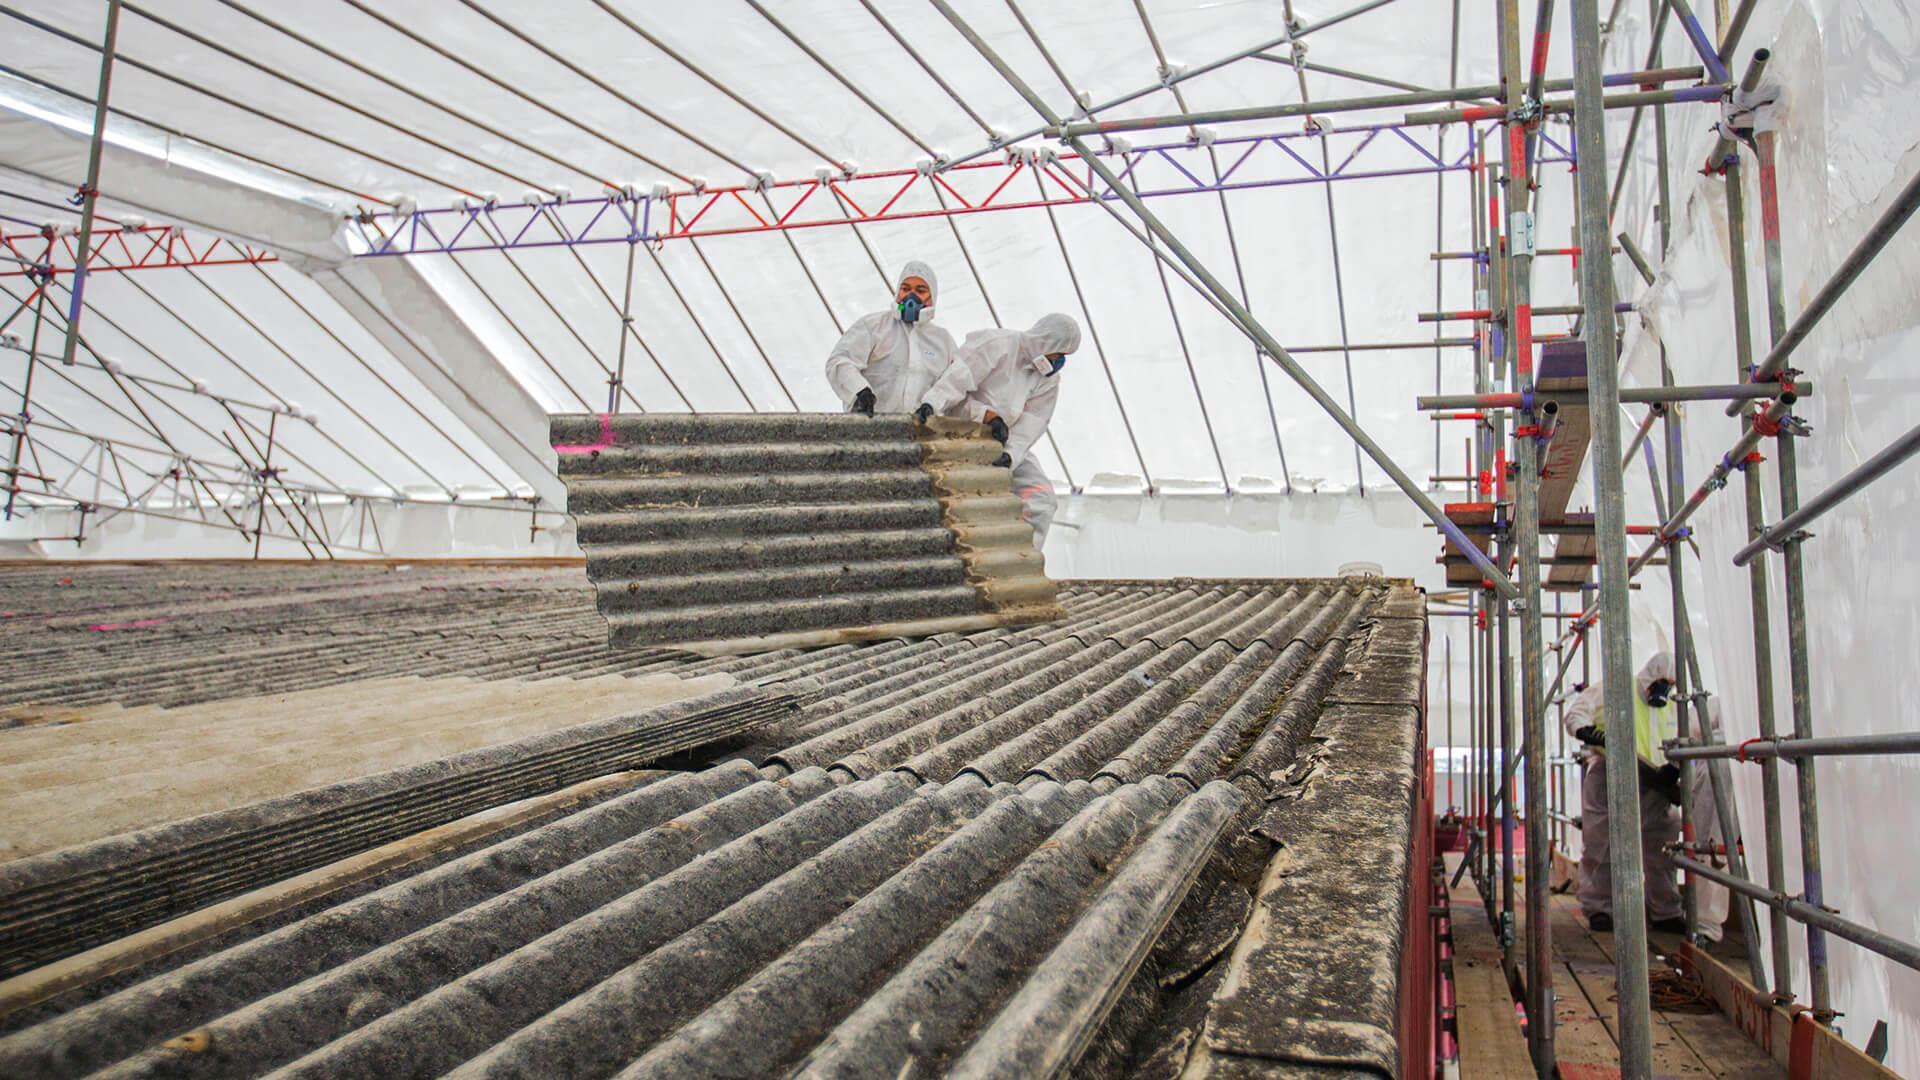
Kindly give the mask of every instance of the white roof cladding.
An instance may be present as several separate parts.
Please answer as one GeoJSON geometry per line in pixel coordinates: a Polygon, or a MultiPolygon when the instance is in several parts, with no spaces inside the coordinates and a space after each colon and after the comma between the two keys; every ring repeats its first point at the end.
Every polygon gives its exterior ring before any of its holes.
{"type": "MultiPolygon", "coordinates": [[[[238,237],[332,261],[292,207],[340,214],[404,196],[432,209],[470,192],[514,201],[541,188],[597,197],[606,183],[739,184],[761,169],[779,180],[806,180],[820,167],[906,168],[936,152],[959,158],[1039,126],[1039,118],[931,6],[917,0],[733,1],[660,9],[610,0],[562,0],[531,12],[489,0],[343,0],[271,7],[249,0],[152,0],[124,9],[113,88],[116,138],[132,141],[138,118],[286,170],[274,174],[172,135],[147,131],[144,167],[111,155],[101,183],[106,196],[238,237]],[[191,215],[177,177],[205,167],[236,213],[191,215]],[[864,101],[785,34],[783,27],[860,91],[864,101]],[[953,92],[950,96],[895,37],[896,32],[953,92]]],[[[1354,488],[1357,455],[1341,431],[1233,328],[1097,207],[1082,205],[680,240],[636,252],[625,408],[671,411],[831,409],[818,367],[839,326],[886,302],[884,277],[909,256],[934,261],[944,279],[937,317],[952,330],[1023,324],[1052,309],[1084,316],[1094,332],[1075,359],[1044,462],[1055,477],[1089,489],[1199,489],[1354,488]]],[[[608,372],[619,366],[626,244],[410,257],[418,276],[495,362],[448,374],[453,387],[336,388],[406,450],[449,441],[417,422],[416,405],[483,460],[437,468],[443,486],[529,490],[544,482],[510,413],[605,408],[608,372]],[[508,371],[512,405],[466,409],[457,388],[508,371]]],[[[1433,246],[1467,248],[1466,173],[1445,174],[1446,222],[1436,238],[1433,173],[1164,197],[1152,206],[1288,345],[1327,346],[1351,343],[1417,341],[1433,335],[1414,315],[1436,306],[1433,246]],[[1328,186],[1339,239],[1338,288],[1328,226],[1328,186]]],[[[1049,55],[1044,57],[1002,0],[972,0],[958,10],[1060,113],[1074,111],[1067,86],[1096,104],[1161,82],[1150,28],[1177,74],[1287,34],[1281,3],[1154,3],[1020,6],[1049,55]]],[[[1435,383],[1433,351],[1303,352],[1298,358],[1416,478],[1460,471],[1458,448],[1412,407],[1435,383]]],[[[1302,39],[1312,63],[1420,86],[1445,87],[1452,78],[1452,6],[1403,0],[1363,11],[1302,39]]],[[[28,0],[10,22],[18,73],[91,99],[105,4],[28,0]]],[[[410,351],[322,305],[323,329],[276,319],[236,281],[264,282],[254,266],[192,271],[289,336],[287,352],[330,351],[324,330],[354,336],[370,363],[410,351]]],[[[1294,67],[1251,57],[1175,84],[1194,110],[1300,99],[1294,67]]],[[[54,182],[0,184],[56,202],[80,179],[79,160],[46,161],[29,150],[48,125],[37,118],[0,142],[0,162],[54,182]]],[[[1463,4],[1459,83],[1494,82],[1492,4],[1463,4]]],[[[256,341],[245,362],[262,382],[330,419],[341,409],[256,341]]],[[[183,294],[175,306],[187,323],[219,325],[233,316],[182,270],[127,275],[183,294]]],[[[15,113],[63,111],[84,130],[87,103],[9,79],[0,96],[15,113]]],[[[1548,167],[1541,213],[1542,245],[1562,246],[1569,235],[1565,166],[1548,167]]],[[[257,389],[188,335],[176,350],[224,394],[257,389]]],[[[431,486],[383,438],[352,442],[372,471],[431,486]]],[[[1309,69],[1304,77],[1311,100],[1389,93],[1391,89],[1309,69]]],[[[1391,137],[1368,147],[1370,169],[1395,172],[1428,164],[1416,147],[1391,137]]],[[[1455,161],[1466,148],[1464,128],[1409,130],[1420,146],[1455,161]]],[[[1442,308],[1472,306],[1466,263],[1441,264],[1442,308]]],[[[1539,273],[1538,304],[1573,302],[1571,275],[1550,262],[1539,273]]],[[[1178,111],[1164,87],[1102,114],[1103,118],[1178,111]]],[[[109,316],[141,309],[101,273],[89,293],[109,316]]],[[[1268,145],[1241,176],[1308,175],[1268,145]]],[[[1306,27],[1367,5],[1301,2],[1293,14],[1306,27]]],[[[1301,131],[1298,119],[1219,127],[1219,137],[1301,131]]],[[[1468,351],[1447,351],[1445,389],[1469,389],[1468,351]]],[[[1398,121],[1400,110],[1332,115],[1335,128],[1398,121]]],[[[0,212],[22,221],[65,218],[0,196],[0,212]]],[[[1335,133],[1325,143],[1336,167],[1366,136],[1335,133]]],[[[1135,146],[1181,143],[1185,129],[1129,136],[1135,146]]],[[[1562,33],[1552,49],[1554,74],[1571,70],[1562,33]]],[[[1288,145],[1318,169],[1317,139],[1288,145]]],[[[376,483],[340,464],[339,486],[376,483]]],[[[1368,461],[1367,489],[1387,483],[1368,461]]]]}

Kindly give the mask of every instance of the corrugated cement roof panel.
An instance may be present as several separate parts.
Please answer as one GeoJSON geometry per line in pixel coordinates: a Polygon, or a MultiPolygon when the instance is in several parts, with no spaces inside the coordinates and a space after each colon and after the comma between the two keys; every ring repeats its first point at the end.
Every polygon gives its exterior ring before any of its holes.
{"type": "Polygon", "coordinates": [[[1003,452],[982,425],[936,418],[923,425],[908,417],[847,414],[554,416],[551,431],[591,580],[613,644],[690,647],[720,653],[1025,624],[1059,617],[1061,610],[1006,469],[991,465],[1003,452]]]}
{"type": "MultiPolygon", "coordinates": [[[[432,654],[448,643],[407,611],[499,613],[529,631],[429,660],[509,672],[727,672],[744,684],[805,687],[804,699],[753,737],[585,807],[541,818],[242,925],[1,1017],[0,1073],[55,1077],[92,1075],[817,1076],[1173,1076],[1190,1067],[1324,1068],[1375,1072],[1394,1033],[1377,973],[1394,961],[1410,840],[1420,704],[1328,705],[1400,696],[1366,684],[1422,664],[1418,594],[1404,584],[1370,580],[1067,583],[1059,623],[719,658],[610,650],[592,628],[585,594],[525,570],[465,589],[450,571],[433,590],[368,592],[366,581],[315,569],[296,618],[263,596],[172,600],[176,620],[151,627],[147,675],[180,663],[175,650],[226,635],[235,683],[273,679],[291,636],[308,652],[338,647],[354,632],[319,597],[343,592],[360,632],[396,651],[393,625],[369,613],[380,604],[432,654]],[[1298,851],[1313,853],[1298,881],[1277,870],[1298,851]],[[1348,1047],[1320,1034],[1345,1029],[1371,1032],[1348,1047]]],[[[89,630],[47,626],[72,663],[89,630]]],[[[140,608],[118,597],[133,571],[106,572],[117,610],[140,608]]],[[[244,582],[244,572],[214,569],[216,586],[244,582]]]]}

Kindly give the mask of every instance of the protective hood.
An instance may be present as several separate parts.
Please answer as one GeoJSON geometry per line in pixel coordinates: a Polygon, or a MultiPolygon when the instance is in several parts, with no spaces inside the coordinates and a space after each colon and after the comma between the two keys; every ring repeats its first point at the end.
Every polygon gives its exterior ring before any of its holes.
{"type": "Polygon", "coordinates": [[[1653,654],[1645,663],[1636,675],[1636,688],[1641,700],[1645,700],[1648,689],[1655,681],[1662,679],[1671,682],[1675,681],[1675,670],[1674,659],[1671,653],[1666,651],[1660,651],[1653,654]]]}
{"type": "Polygon", "coordinates": [[[928,265],[916,260],[908,260],[894,279],[894,294],[897,298],[899,289],[908,277],[920,277],[927,283],[932,299],[919,315],[920,319],[931,319],[941,296],[936,275],[928,265]]]}
{"type": "Polygon", "coordinates": [[[1053,313],[1042,316],[1024,335],[1023,350],[1043,375],[1052,370],[1045,357],[1055,354],[1070,354],[1077,350],[1081,339],[1080,329],[1072,318],[1063,314],[1053,313]]]}

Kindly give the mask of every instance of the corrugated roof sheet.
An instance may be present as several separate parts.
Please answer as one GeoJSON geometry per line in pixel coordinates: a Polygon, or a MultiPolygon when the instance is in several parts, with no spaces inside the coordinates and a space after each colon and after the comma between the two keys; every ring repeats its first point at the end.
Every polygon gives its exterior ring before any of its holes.
{"type": "Polygon", "coordinates": [[[1048,621],[1062,614],[1006,469],[990,465],[1004,450],[981,425],[938,418],[923,426],[906,417],[845,414],[556,415],[550,429],[596,597],[614,645],[697,646],[708,652],[736,652],[1048,621]]]}
{"type": "MultiPolygon", "coordinates": [[[[665,654],[567,659],[575,669],[729,670],[744,682],[808,683],[808,700],[733,761],[667,777],[432,865],[390,876],[1,1020],[0,1075],[763,1076],[1269,1076],[1392,1071],[1397,960],[1424,679],[1425,611],[1411,587],[1373,581],[1068,583],[1063,622],[712,660],[665,654]]],[[[536,576],[498,594],[507,611],[547,586],[536,576]]]]}

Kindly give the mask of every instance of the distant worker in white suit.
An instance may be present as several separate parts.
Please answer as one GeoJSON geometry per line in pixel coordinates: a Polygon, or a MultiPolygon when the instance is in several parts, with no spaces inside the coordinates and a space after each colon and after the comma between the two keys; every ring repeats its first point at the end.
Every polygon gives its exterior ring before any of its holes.
{"type": "Polygon", "coordinates": [[[996,328],[971,332],[961,345],[958,356],[927,392],[915,416],[923,421],[934,413],[986,423],[1006,449],[995,464],[1011,468],[1013,489],[1023,500],[1026,516],[1034,530],[1035,547],[1043,547],[1055,509],[1054,489],[1031,449],[1046,432],[1059,397],[1061,371],[1067,356],[1078,349],[1081,337],[1077,323],[1066,314],[1045,314],[1027,332],[996,328]]]}
{"type": "Polygon", "coordinates": [[[921,401],[928,388],[952,365],[956,354],[955,342],[945,329],[932,324],[937,293],[937,279],[929,266],[919,261],[907,261],[895,280],[896,296],[892,308],[861,317],[848,328],[830,352],[825,369],[826,377],[847,410],[871,416],[877,413],[908,413],[921,401]]]}
{"type": "MultiPolygon", "coordinates": [[[[1674,661],[1670,652],[1655,652],[1636,675],[1633,702],[1636,752],[1639,759],[1638,782],[1646,916],[1653,930],[1684,934],[1683,908],[1672,864],[1664,848],[1679,837],[1679,766],[1668,762],[1661,744],[1678,736],[1677,715],[1670,698],[1674,684],[1674,661]]],[[[1608,834],[1607,769],[1604,754],[1606,719],[1601,688],[1595,684],[1580,693],[1565,714],[1565,730],[1592,749],[1582,783],[1581,818],[1582,850],[1577,897],[1593,931],[1610,932],[1617,914],[1612,909],[1612,860],[1608,834]]]]}

